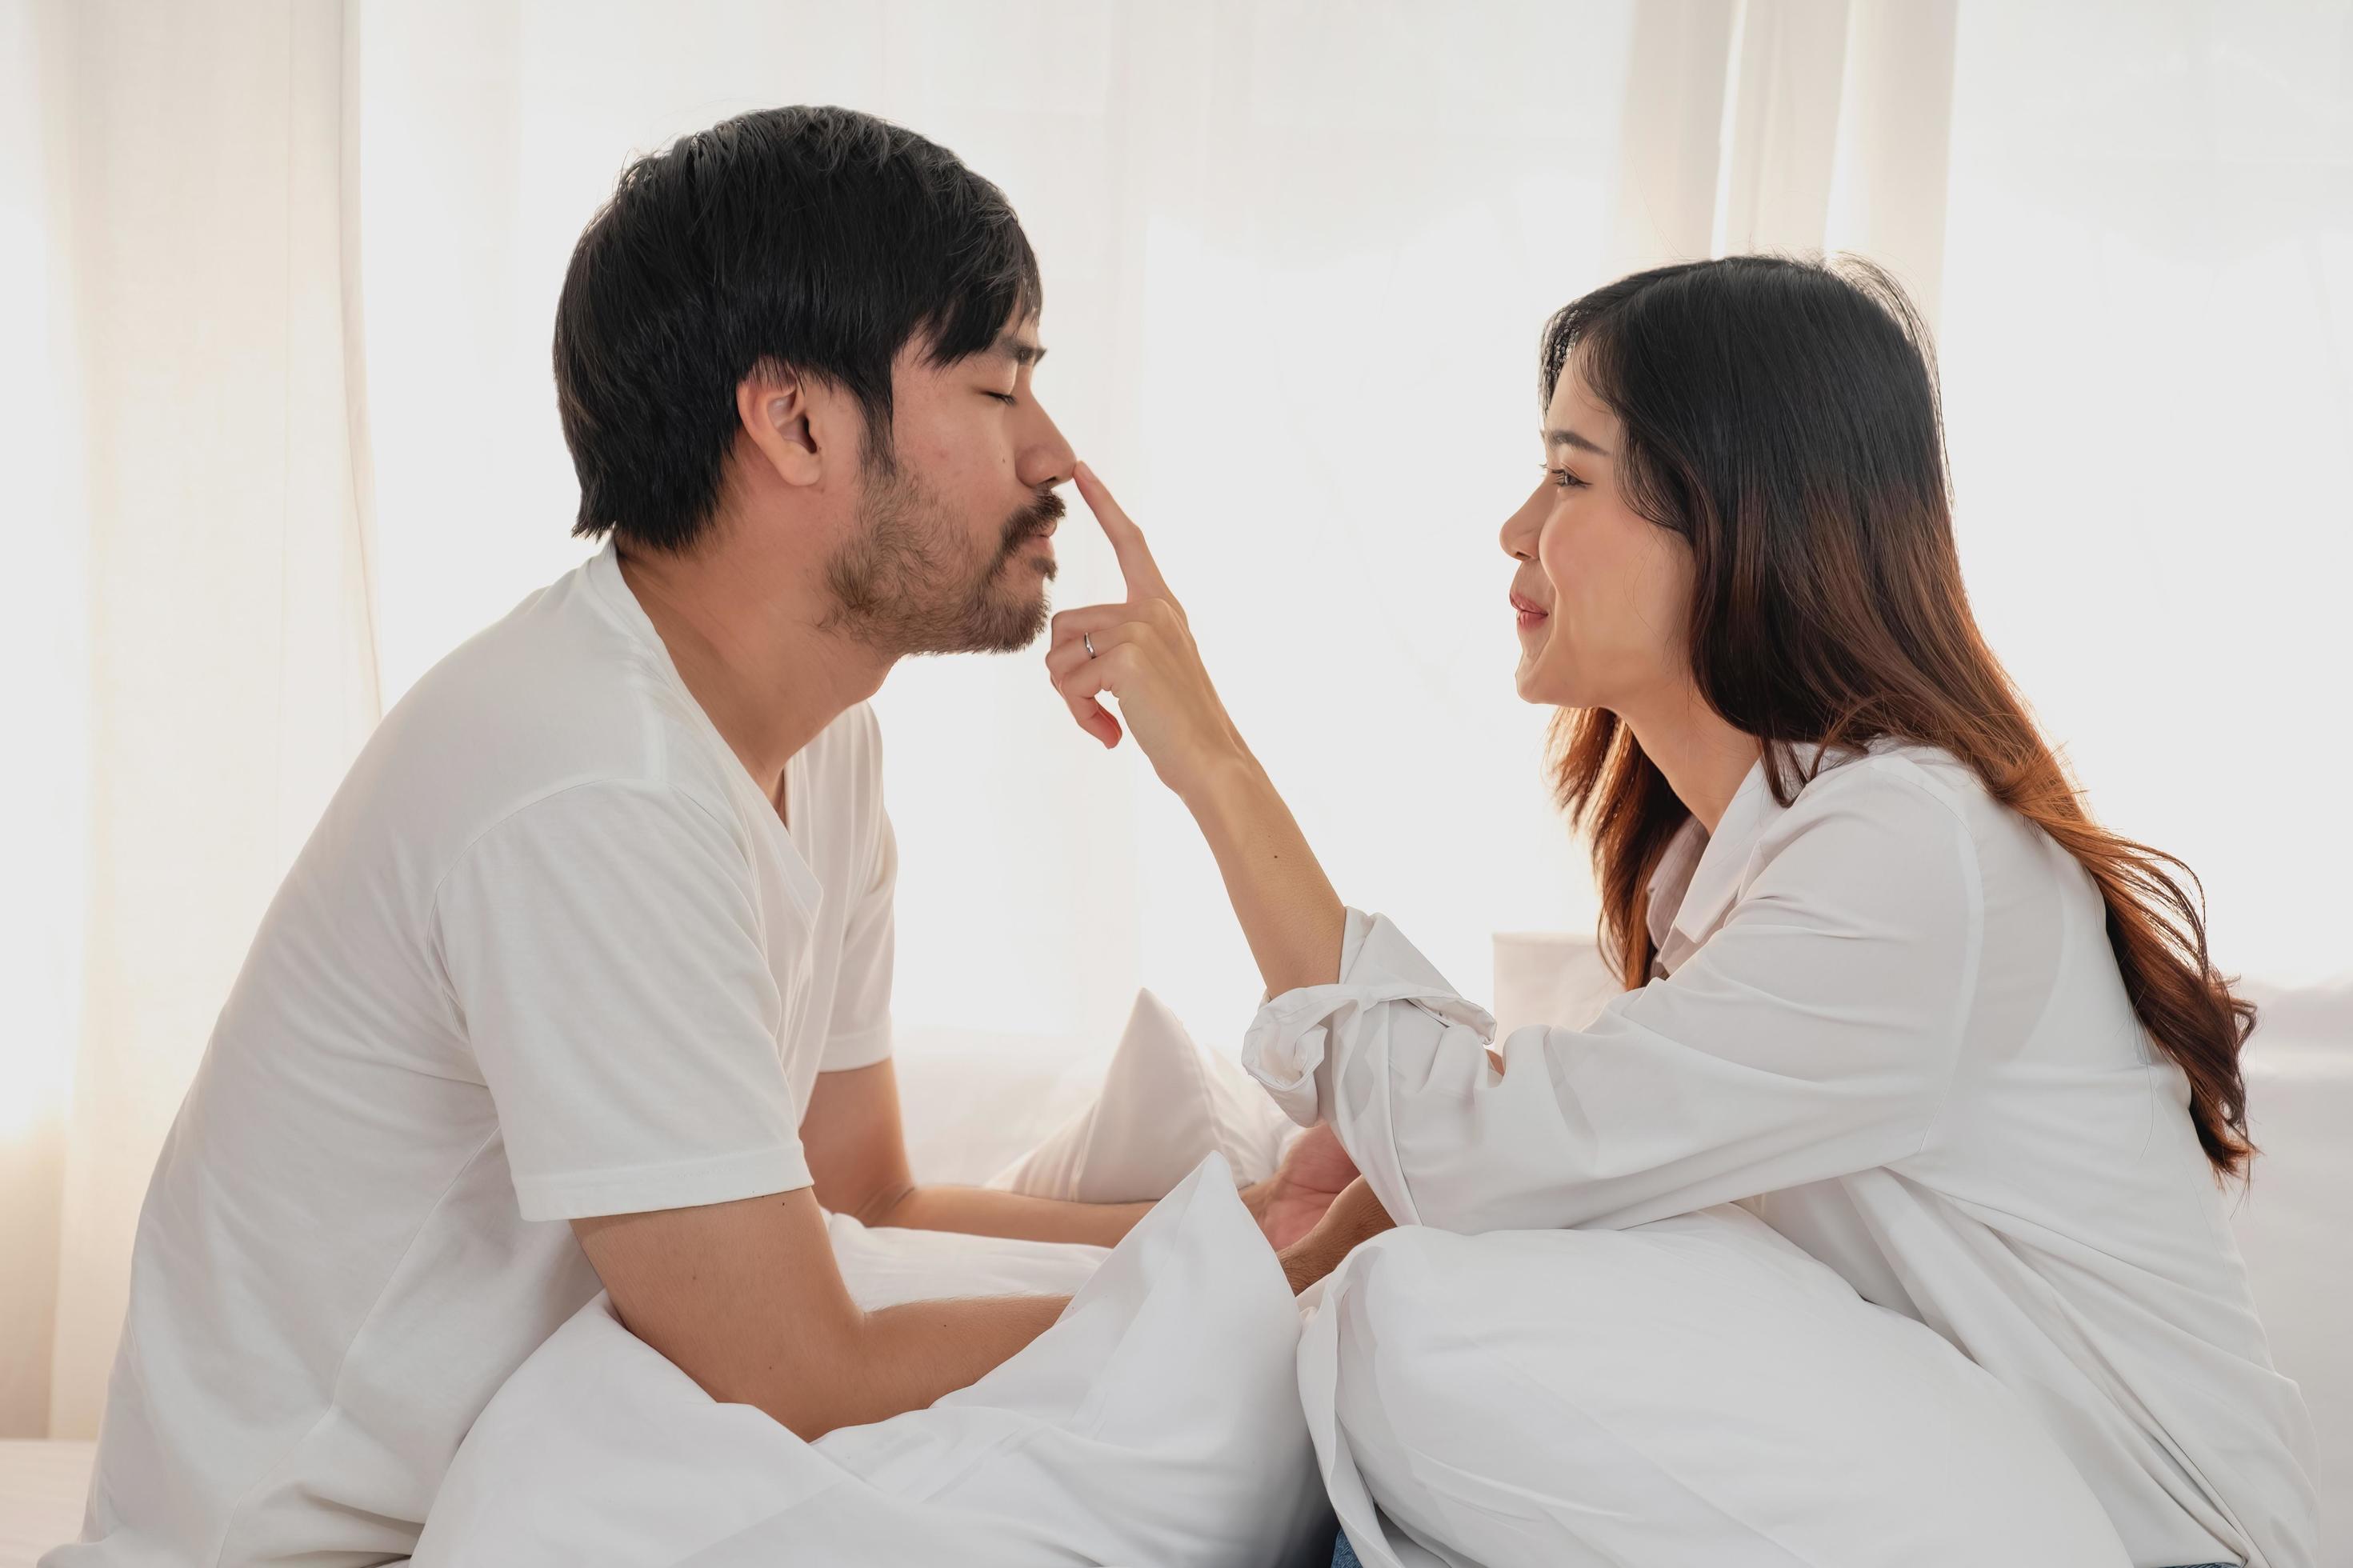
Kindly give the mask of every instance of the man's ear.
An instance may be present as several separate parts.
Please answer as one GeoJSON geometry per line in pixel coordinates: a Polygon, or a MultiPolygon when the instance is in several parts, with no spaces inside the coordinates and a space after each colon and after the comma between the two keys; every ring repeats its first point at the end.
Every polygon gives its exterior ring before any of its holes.
{"type": "Polygon", "coordinates": [[[797,371],[772,363],[757,366],[736,387],[736,408],[742,431],[753,444],[764,463],[785,483],[801,488],[822,481],[828,452],[821,438],[826,422],[815,404],[823,400],[812,396],[820,390],[797,371]]]}

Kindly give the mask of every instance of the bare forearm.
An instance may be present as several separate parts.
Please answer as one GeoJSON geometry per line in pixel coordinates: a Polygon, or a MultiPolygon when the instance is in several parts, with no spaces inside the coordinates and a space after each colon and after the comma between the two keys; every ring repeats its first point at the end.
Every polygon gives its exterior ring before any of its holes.
{"type": "Polygon", "coordinates": [[[1306,842],[1292,813],[1254,758],[1244,752],[1207,773],[1186,801],[1219,865],[1229,896],[1270,994],[1337,981],[1346,910],[1306,842]]]}
{"type": "Polygon", "coordinates": [[[822,1359],[830,1374],[772,1378],[756,1389],[709,1390],[716,1399],[756,1405],[807,1442],[840,1427],[869,1424],[928,1405],[948,1393],[968,1386],[1029,1344],[1059,1317],[1069,1298],[1001,1297],[911,1302],[862,1315],[841,1352],[822,1359]]]}
{"type": "Polygon", "coordinates": [[[931,1185],[909,1187],[866,1220],[870,1225],[1056,1242],[1079,1242],[1108,1247],[1115,1245],[1153,1205],[1149,1203],[1094,1204],[1050,1199],[987,1188],[931,1185]]]}

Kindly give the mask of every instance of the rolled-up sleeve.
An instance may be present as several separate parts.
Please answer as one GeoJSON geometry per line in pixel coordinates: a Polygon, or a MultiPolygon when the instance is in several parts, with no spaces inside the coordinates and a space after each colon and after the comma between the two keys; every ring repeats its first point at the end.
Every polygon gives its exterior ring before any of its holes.
{"type": "Polygon", "coordinates": [[[1388,920],[1350,910],[1339,983],[1286,993],[1261,1008],[1244,1043],[1244,1063],[1296,1121],[1327,1121],[1395,1218],[1461,1231],[1577,1226],[1620,1227],[1900,1161],[1923,1147],[1956,1070],[1977,978],[1983,907],[1973,840],[1949,804],[1904,777],[1880,775],[1808,793],[1764,838],[1731,915],[1672,975],[1613,999],[1588,1028],[1522,1027],[1502,1045],[1503,1073],[1490,1066],[1493,1016],[1459,995],[1388,920]]]}

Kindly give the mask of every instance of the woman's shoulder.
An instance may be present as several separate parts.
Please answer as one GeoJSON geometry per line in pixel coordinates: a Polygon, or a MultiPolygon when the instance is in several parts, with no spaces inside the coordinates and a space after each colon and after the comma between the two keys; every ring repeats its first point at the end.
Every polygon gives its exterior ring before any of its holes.
{"type": "Polygon", "coordinates": [[[1974,769],[1941,747],[1883,737],[1861,749],[1825,752],[1817,748],[1798,748],[1796,790],[1784,822],[1801,825],[1826,815],[1867,813],[1940,826],[1946,818],[1969,831],[1994,803],[1974,769]]]}
{"type": "Polygon", "coordinates": [[[2067,868],[2049,852],[2056,847],[2035,824],[1995,797],[1974,767],[1941,746],[1884,737],[1860,751],[1829,758],[1802,785],[1778,828],[1781,836],[1795,836],[1838,817],[1867,821],[1880,835],[1923,838],[1964,847],[1976,879],[2015,884],[2021,879],[2037,882],[2059,879],[2067,868]]]}

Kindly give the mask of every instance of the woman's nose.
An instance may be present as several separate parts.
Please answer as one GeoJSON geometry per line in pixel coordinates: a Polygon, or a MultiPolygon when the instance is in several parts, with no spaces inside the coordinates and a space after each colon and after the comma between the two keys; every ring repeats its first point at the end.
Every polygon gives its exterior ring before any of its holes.
{"type": "Polygon", "coordinates": [[[1522,506],[1506,519],[1500,531],[1499,542],[1504,553],[1516,560],[1531,559],[1535,554],[1545,512],[1545,487],[1539,485],[1522,506]]]}

